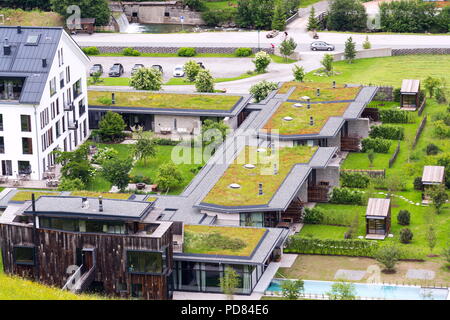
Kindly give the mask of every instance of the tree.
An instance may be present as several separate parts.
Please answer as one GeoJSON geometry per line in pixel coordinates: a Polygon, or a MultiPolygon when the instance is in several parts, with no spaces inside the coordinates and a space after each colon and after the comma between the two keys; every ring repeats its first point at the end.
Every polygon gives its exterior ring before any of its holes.
{"type": "Polygon", "coordinates": [[[352,63],[356,56],[356,45],[354,41],[353,43],[352,37],[349,37],[345,43],[345,49],[344,53],[345,59],[349,62],[347,63],[352,63]]]}
{"type": "Polygon", "coordinates": [[[220,278],[220,286],[223,293],[226,294],[228,299],[232,300],[235,293],[240,284],[240,280],[239,276],[235,270],[231,267],[227,266],[224,271],[224,276],[220,278]]]}
{"type": "Polygon", "coordinates": [[[400,255],[400,251],[395,244],[388,244],[384,245],[377,250],[375,254],[375,259],[380,263],[384,265],[386,271],[390,272],[394,272],[395,270],[395,266],[399,259],[400,255]]]}
{"type": "Polygon", "coordinates": [[[162,74],[159,70],[152,68],[139,68],[131,77],[130,82],[130,86],[137,90],[146,90],[157,91],[161,89],[163,83],[163,79],[162,74]]]}
{"type": "Polygon", "coordinates": [[[362,45],[363,47],[363,49],[371,49],[371,44],[369,40],[368,36],[366,36],[365,40],[362,45]]]}
{"type": "Polygon", "coordinates": [[[406,210],[400,210],[397,216],[397,221],[399,225],[403,225],[403,226],[411,224],[410,223],[410,212],[406,210]]]}
{"type": "Polygon", "coordinates": [[[304,281],[303,281],[299,279],[298,280],[292,281],[288,280],[281,283],[282,296],[288,300],[298,300],[304,292],[304,281]]]}
{"type": "Polygon", "coordinates": [[[198,74],[201,69],[200,65],[195,61],[193,60],[188,60],[184,65],[184,70],[186,74],[186,78],[187,78],[189,82],[194,82],[198,74]]]}
{"type": "Polygon", "coordinates": [[[306,75],[306,73],[303,67],[303,66],[294,65],[293,70],[294,79],[299,82],[303,82],[306,75]]]}
{"type": "Polygon", "coordinates": [[[138,138],[135,145],[134,146],[134,156],[139,160],[143,160],[144,165],[146,165],[146,162],[147,158],[152,158],[156,156],[157,152],[155,138],[154,140],[152,136],[145,135],[141,132],[139,133],[138,134],[138,138]]]}
{"type": "Polygon", "coordinates": [[[251,61],[254,63],[256,72],[260,73],[264,73],[271,62],[272,60],[270,56],[270,55],[263,51],[261,51],[257,53],[256,52],[254,60],[251,61]]]}
{"type": "Polygon", "coordinates": [[[54,11],[62,15],[67,19],[74,13],[72,12],[67,13],[67,8],[72,5],[77,5],[80,9],[81,18],[96,18],[95,24],[99,26],[106,25],[109,23],[111,13],[108,4],[108,0],[80,0],[76,1],[70,0],[50,0],[51,6],[54,11]]]}
{"type": "Polygon", "coordinates": [[[156,183],[161,190],[166,190],[166,192],[178,186],[183,182],[183,178],[181,173],[179,169],[175,165],[172,161],[167,163],[163,164],[159,167],[156,179],[155,180],[156,183]]]}
{"type": "Polygon", "coordinates": [[[252,28],[262,30],[271,28],[273,18],[274,10],[274,0],[238,0],[238,7],[236,16],[236,20],[237,24],[241,27],[248,28],[252,28]]]}
{"type": "Polygon", "coordinates": [[[405,244],[410,243],[413,237],[413,235],[412,231],[408,228],[402,228],[400,231],[400,241],[405,244]]]}
{"type": "Polygon", "coordinates": [[[325,54],[323,57],[323,60],[322,58],[321,63],[324,68],[327,75],[332,75],[333,71],[333,63],[334,59],[333,55],[329,54],[325,54]]]}
{"type": "Polygon", "coordinates": [[[202,142],[203,146],[207,146],[213,144],[217,146],[222,144],[226,137],[229,132],[229,126],[222,121],[214,121],[210,119],[206,119],[202,124],[201,133],[202,142]]]}
{"type": "Polygon", "coordinates": [[[269,82],[265,80],[262,81],[254,85],[250,88],[250,92],[255,100],[256,103],[258,103],[267,98],[267,97],[271,91],[278,89],[278,87],[277,83],[273,82],[269,82]]]}
{"type": "Polygon", "coordinates": [[[128,185],[130,179],[129,174],[132,168],[133,164],[132,160],[129,156],[129,158],[125,159],[116,158],[108,160],[103,163],[102,170],[102,174],[106,180],[119,188],[121,192],[124,192],[128,185]]]}
{"type": "Polygon", "coordinates": [[[124,135],[123,131],[127,127],[121,115],[117,113],[108,110],[104,117],[100,120],[99,124],[99,128],[97,132],[102,141],[107,142],[111,142],[123,139],[124,135]]]}
{"type": "Polygon", "coordinates": [[[432,199],[433,205],[435,208],[437,213],[439,214],[442,207],[446,202],[448,199],[448,195],[444,186],[442,185],[436,185],[430,188],[429,188],[427,192],[429,197],[432,199]]]}
{"type": "Polygon", "coordinates": [[[334,283],[331,288],[331,291],[326,294],[328,295],[330,300],[355,300],[356,298],[356,289],[353,283],[349,283],[344,281],[340,281],[334,283]]]}
{"type": "Polygon", "coordinates": [[[99,71],[95,72],[91,75],[91,83],[94,85],[102,81],[100,78],[101,76],[101,72],[99,71]]]}
{"type": "Polygon", "coordinates": [[[53,153],[55,156],[55,162],[62,165],[61,172],[63,177],[72,180],[77,179],[81,180],[84,184],[88,184],[90,182],[92,175],[94,169],[88,159],[89,149],[89,144],[85,143],[75,150],[71,152],[55,150],[53,153]]]}
{"type": "Polygon", "coordinates": [[[214,80],[209,70],[205,70],[201,69],[198,73],[195,79],[195,86],[197,91],[200,92],[210,92],[208,93],[214,92],[214,80]]]}
{"type": "Polygon", "coordinates": [[[201,0],[183,0],[183,5],[187,6],[191,9],[199,11],[203,10],[205,6],[204,2],[201,0]]]}
{"type": "Polygon", "coordinates": [[[312,6],[308,20],[307,29],[309,31],[317,30],[319,27],[319,23],[315,15],[315,10],[314,6],[312,6]]]}
{"type": "Polygon", "coordinates": [[[376,155],[373,149],[369,149],[367,152],[367,156],[369,161],[370,167],[373,167],[374,159],[375,159],[375,155],[376,155]]]}
{"type": "Polygon", "coordinates": [[[281,0],[276,0],[275,3],[274,11],[272,21],[272,29],[278,30],[280,31],[284,31],[286,27],[286,14],[284,4],[281,0]]]}
{"type": "Polygon", "coordinates": [[[426,232],[426,238],[429,249],[430,247],[430,252],[432,253],[434,248],[436,245],[437,241],[437,237],[435,227],[431,224],[429,225],[428,226],[426,232]]]}
{"type": "Polygon", "coordinates": [[[284,57],[286,62],[288,61],[288,57],[293,54],[297,46],[297,44],[291,36],[289,39],[286,39],[281,42],[280,47],[280,52],[284,57]]]}
{"type": "Polygon", "coordinates": [[[437,87],[440,85],[440,81],[439,79],[428,76],[424,81],[424,85],[429,94],[429,97],[432,98],[436,87],[437,87]]]}
{"type": "Polygon", "coordinates": [[[366,29],[367,21],[367,15],[364,7],[359,0],[332,0],[329,10],[327,21],[327,27],[329,30],[344,31],[361,31],[366,29]]]}

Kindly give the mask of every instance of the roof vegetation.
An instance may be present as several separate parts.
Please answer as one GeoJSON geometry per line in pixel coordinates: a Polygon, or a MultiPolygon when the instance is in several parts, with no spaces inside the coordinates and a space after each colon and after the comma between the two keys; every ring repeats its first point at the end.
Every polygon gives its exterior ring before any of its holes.
{"type": "Polygon", "coordinates": [[[303,97],[308,96],[311,102],[354,100],[356,97],[361,87],[345,87],[342,85],[336,85],[336,88],[332,88],[332,83],[294,82],[285,82],[277,93],[282,94],[286,94],[293,86],[295,89],[291,95],[289,96],[289,100],[306,101],[303,97]],[[317,96],[317,89],[320,89],[320,96],[317,96]]]}
{"type": "Polygon", "coordinates": [[[232,110],[242,97],[229,95],[211,95],[189,94],[158,93],[144,92],[115,92],[115,105],[112,104],[112,91],[91,91],[89,93],[89,105],[96,106],[111,106],[137,108],[175,109],[210,110],[232,110]]]}
{"type": "Polygon", "coordinates": [[[183,252],[188,253],[218,255],[250,256],[267,230],[263,228],[222,227],[199,225],[185,225],[184,230],[184,245],[183,252]]]}
{"type": "Polygon", "coordinates": [[[71,192],[70,196],[79,197],[84,197],[97,198],[101,196],[105,199],[119,199],[125,200],[129,199],[130,195],[131,194],[125,193],[114,193],[102,192],[82,191],[74,191],[72,192],[71,192]]]}
{"type": "Polygon", "coordinates": [[[34,192],[35,196],[36,201],[39,197],[44,196],[58,196],[61,194],[58,192],[43,192],[25,191],[19,191],[9,200],[12,201],[23,202],[32,200],[32,195],[34,192]]]}
{"type": "Polygon", "coordinates": [[[226,206],[238,206],[261,205],[268,204],[272,197],[276,192],[294,165],[301,163],[308,163],[316,151],[318,147],[298,146],[291,148],[282,148],[276,151],[268,149],[262,152],[258,152],[256,147],[247,146],[229,167],[203,200],[202,202],[212,204],[226,206]],[[263,194],[259,196],[259,183],[263,184],[263,194]],[[256,167],[252,169],[246,168],[244,164],[252,164],[256,167]],[[241,187],[236,189],[229,186],[232,184],[237,184],[241,187]],[[277,174],[274,174],[274,164],[276,164],[277,174]]]}
{"type": "Polygon", "coordinates": [[[286,103],[281,104],[277,110],[267,122],[263,128],[268,131],[279,130],[278,134],[283,135],[318,134],[330,117],[337,116],[342,116],[350,104],[348,102],[340,103],[319,103],[311,104],[310,110],[305,103],[302,107],[296,107],[294,103],[284,102],[286,103]],[[292,119],[288,121],[284,119],[288,117],[292,119]],[[313,117],[313,121],[311,125],[311,117],[313,117]]]}

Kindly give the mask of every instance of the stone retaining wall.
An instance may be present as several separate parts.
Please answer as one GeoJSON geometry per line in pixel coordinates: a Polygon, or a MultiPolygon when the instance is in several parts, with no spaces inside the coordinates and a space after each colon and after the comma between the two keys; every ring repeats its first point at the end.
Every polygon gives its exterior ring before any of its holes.
{"type": "Polygon", "coordinates": [[[414,49],[392,49],[392,56],[405,55],[427,54],[450,54],[450,48],[416,48],[414,49]]]}
{"type": "MultiPolygon", "coordinates": [[[[197,53],[206,53],[229,54],[233,54],[238,47],[195,47],[197,53]]],[[[142,53],[176,53],[181,47],[151,47],[145,46],[147,47],[131,47],[137,50],[142,53]]],[[[126,46],[100,46],[96,48],[98,48],[101,53],[121,53],[126,46]]],[[[270,48],[261,48],[260,51],[264,51],[270,54],[274,54],[274,49],[270,48]]],[[[259,52],[258,48],[251,48],[254,53],[259,52]]]]}

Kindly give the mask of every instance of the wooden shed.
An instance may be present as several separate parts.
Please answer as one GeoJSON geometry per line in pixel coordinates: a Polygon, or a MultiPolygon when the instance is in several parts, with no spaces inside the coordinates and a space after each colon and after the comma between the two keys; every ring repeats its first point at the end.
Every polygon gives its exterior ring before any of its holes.
{"type": "Polygon", "coordinates": [[[430,201],[430,200],[426,194],[427,189],[431,187],[431,186],[443,184],[445,180],[445,167],[443,166],[424,166],[422,178],[422,202],[427,205],[430,201]]]}
{"type": "Polygon", "coordinates": [[[390,231],[391,221],[391,199],[373,198],[369,198],[366,214],[366,239],[383,240],[390,231]]]}
{"type": "Polygon", "coordinates": [[[405,79],[402,82],[400,93],[400,107],[405,110],[411,110],[415,111],[420,105],[420,80],[405,79]]]}

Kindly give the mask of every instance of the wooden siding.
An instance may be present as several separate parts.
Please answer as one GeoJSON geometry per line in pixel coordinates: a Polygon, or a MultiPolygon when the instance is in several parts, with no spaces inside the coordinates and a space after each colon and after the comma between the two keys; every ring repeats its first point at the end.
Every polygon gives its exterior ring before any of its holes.
{"type": "Polygon", "coordinates": [[[162,251],[167,245],[169,249],[168,260],[168,274],[173,269],[172,227],[160,238],[142,237],[129,235],[95,234],[79,233],[41,229],[37,229],[36,238],[36,244],[37,266],[23,266],[14,264],[13,247],[19,245],[33,245],[33,227],[24,225],[11,225],[5,224],[0,226],[0,241],[3,259],[4,269],[6,273],[32,278],[33,270],[37,271],[37,280],[46,284],[62,288],[69,275],[65,272],[70,265],[76,265],[77,249],[90,248],[96,248],[96,258],[95,281],[102,282],[107,295],[130,296],[132,282],[142,284],[144,299],[166,299],[167,285],[167,275],[133,275],[128,273],[126,269],[126,250],[145,250],[162,251]],[[119,294],[117,287],[118,283],[126,283],[128,292],[119,294]]]}

